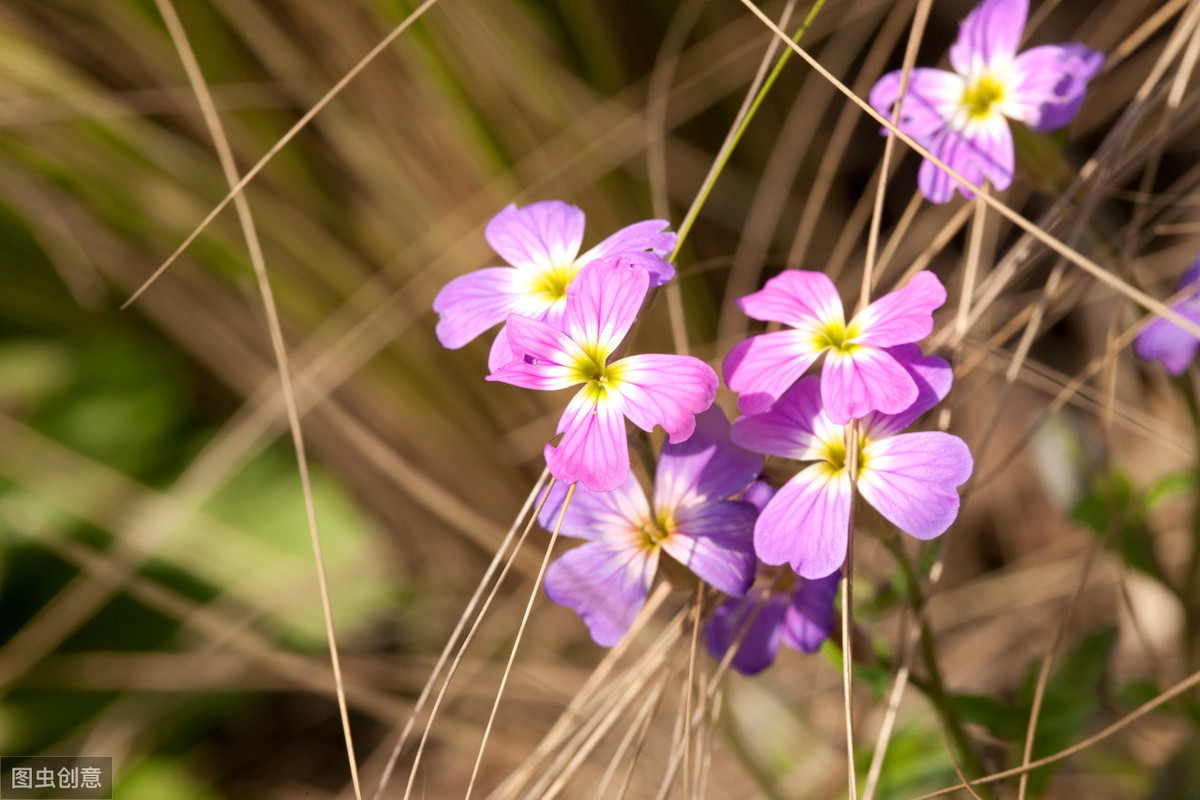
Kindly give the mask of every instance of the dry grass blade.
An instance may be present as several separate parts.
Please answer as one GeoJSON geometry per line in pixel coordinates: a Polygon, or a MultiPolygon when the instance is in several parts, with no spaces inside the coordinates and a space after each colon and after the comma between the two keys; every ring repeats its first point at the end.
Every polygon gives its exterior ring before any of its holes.
{"type": "Polygon", "coordinates": [[[439,0],[426,0],[369,52],[311,108],[293,126],[272,148],[233,185],[228,194],[208,214],[166,260],[133,293],[122,305],[123,309],[128,307],[176,261],[208,226],[244,189],[281,150],[349,84],[380,54],[384,51],[439,0]]]}
{"type": "Polygon", "coordinates": [[[233,154],[206,83],[181,23],[170,0],[156,0],[156,4],[165,22],[182,61],[219,155],[222,169],[233,193],[236,209],[249,252],[265,311],[297,462],[312,545],[336,693],[354,795],[360,800],[362,796],[334,624],[332,606],[303,433],[280,320],[256,227],[245,195],[236,193],[239,180],[233,154]]]}

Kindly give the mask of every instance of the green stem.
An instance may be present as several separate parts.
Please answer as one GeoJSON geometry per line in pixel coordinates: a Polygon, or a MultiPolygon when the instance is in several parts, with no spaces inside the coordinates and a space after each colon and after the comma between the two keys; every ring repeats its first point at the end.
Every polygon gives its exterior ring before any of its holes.
{"type": "MultiPolygon", "coordinates": [[[[742,120],[717,156],[714,166],[710,171],[695,200],[678,229],[676,247],[667,260],[674,264],[702,207],[733,152],[780,73],[792,55],[792,51],[789,47],[783,51],[771,72],[763,83],[742,120]]],[[[801,26],[791,40],[798,43],[824,5],[825,0],[816,0],[801,26]]]]}
{"type": "Polygon", "coordinates": [[[909,597],[913,612],[920,624],[920,646],[929,674],[926,692],[940,712],[947,731],[957,746],[961,757],[969,773],[968,777],[978,777],[985,774],[983,767],[958,714],[951,697],[947,692],[941,675],[932,633],[923,614],[924,601],[917,576],[913,567],[899,542],[892,539],[883,539],[883,543],[891,553],[903,572],[909,597]]]}

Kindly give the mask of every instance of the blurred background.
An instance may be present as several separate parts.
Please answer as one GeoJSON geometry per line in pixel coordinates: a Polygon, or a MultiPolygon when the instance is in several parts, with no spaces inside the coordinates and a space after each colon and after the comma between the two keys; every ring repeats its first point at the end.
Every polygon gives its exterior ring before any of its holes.
{"type": "MultiPolygon", "coordinates": [[[[114,756],[117,798],[352,797],[301,487],[262,300],[236,213],[227,208],[127,310],[119,310],[230,189],[162,8],[150,0],[8,0],[0,12],[0,755],[114,756]]],[[[245,190],[278,308],[302,419],[356,746],[368,797],[446,639],[534,484],[566,397],[484,382],[489,336],[455,352],[438,345],[430,302],[447,279],[500,262],[484,241],[483,224],[506,204],[563,198],[587,212],[586,248],[631,222],[659,216],[677,226],[692,203],[762,63],[775,64],[769,32],[740,3],[691,0],[442,0],[376,58],[267,163],[245,190]]],[[[941,572],[927,616],[941,675],[986,770],[1019,764],[1037,670],[1051,656],[1035,757],[1058,751],[1132,711],[1196,669],[1195,391],[1131,357],[1129,333],[1143,312],[991,213],[976,225],[969,201],[933,206],[914,196],[919,158],[898,148],[888,174],[878,292],[920,268],[935,269],[951,293],[929,345],[955,362],[959,379],[940,420],[973,447],[977,466],[957,525],[931,548],[900,545],[922,574],[941,572]],[[973,302],[960,314],[968,241],[981,248],[973,302]]],[[[1195,2],[1035,3],[1026,43],[1084,42],[1109,58],[1071,127],[1043,137],[1018,129],[1018,178],[1001,200],[1134,286],[1165,299],[1199,248],[1195,2]]],[[[782,70],[705,203],[678,260],[683,336],[673,332],[666,294],[653,297],[632,349],[686,350],[714,364],[752,327],[731,303],[786,266],[829,271],[850,303],[857,294],[885,142],[877,125],[797,58],[782,70]]],[[[647,676],[640,699],[570,774],[534,752],[543,737],[604,656],[572,613],[540,600],[517,657],[476,790],[503,796],[550,796],[537,778],[564,775],[563,797],[589,797],[609,765],[631,763],[626,797],[658,795],[684,702],[674,689],[688,676],[687,592],[674,592],[613,673],[647,676]],[[637,655],[668,639],[673,649],[651,670],[637,655]],[[617,744],[645,720],[636,763],[617,744]]],[[[417,6],[407,0],[188,0],[175,8],[243,175],[326,93],[417,6]]],[[[835,797],[846,790],[838,650],[809,657],[787,652],[760,678],[727,677],[702,748],[707,797],[835,797]]],[[[1031,793],[1049,797],[1200,797],[1195,691],[1035,779],[1031,793]]],[[[414,787],[419,797],[460,797],[548,537],[535,529],[489,613],[437,720],[414,787]]],[[[891,676],[911,653],[904,579],[884,545],[892,535],[868,516],[857,552],[860,768],[871,758],[891,676]]],[[[859,95],[902,60],[916,1],[866,0],[821,7],[801,43],[859,95]]],[[[918,655],[885,762],[880,797],[909,797],[958,781],[938,710],[926,700],[930,667],[918,655]]],[[[916,62],[940,65],[971,2],[936,2],[916,62]]],[[[811,7],[771,0],[762,8],[792,33],[811,7]]],[[[411,746],[384,796],[402,797],[411,746]]]]}

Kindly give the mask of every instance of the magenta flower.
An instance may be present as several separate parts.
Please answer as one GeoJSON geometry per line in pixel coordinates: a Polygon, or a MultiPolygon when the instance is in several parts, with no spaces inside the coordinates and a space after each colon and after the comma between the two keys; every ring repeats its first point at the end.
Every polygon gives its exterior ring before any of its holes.
{"type": "MultiPolygon", "coordinates": [[[[1183,373],[1193,360],[1200,342],[1196,337],[1173,322],[1164,318],[1156,318],[1139,333],[1135,345],[1138,356],[1146,360],[1156,360],[1161,362],[1170,374],[1177,376],[1183,373]]],[[[1200,292],[1194,291],[1191,295],[1171,305],[1172,310],[1200,325],[1200,292]]],[[[1189,288],[1200,291],[1200,259],[1197,259],[1184,273],[1179,283],[1177,291],[1181,292],[1189,288]]]]}
{"type": "Polygon", "coordinates": [[[833,602],[841,576],[839,572],[814,580],[805,580],[789,570],[777,580],[778,584],[762,591],[753,591],[744,598],[725,600],[712,614],[706,628],[706,643],[712,657],[720,662],[730,648],[736,645],[737,649],[730,664],[742,674],[751,675],[761,672],[775,660],[781,642],[798,651],[806,653],[816,652],[835,626],[833,602]]]}
{"type": "Polygon", "coordinates": [[[737,300],[742,311],[754,319],[784,323],[793,329],[752,336],[735,346],[725,360],[723,370],[728,387],[740,394],[738,404],[744,415],[765,412],[822,354],[828,352],[822,369],[821,392],[824,408],[832,420],[841,424],[875,410],[895,415],[909,407],[917,398],[917,384],[886,348],[916,342],[929,335],[933,327],[932,312],[946,301],[945,289],[933,273],[925,271],[916,274],[905,287],[881,297],[845,323],[842,304],[832,281],[824,273],[788,270],[768,281],[762,290],[737,300]]]}
{"type": "Polygon", "coordinates": [[[648,354],[629,356],[609,364],[608,359],[627,334],[646,295],[650,279],[646,270],[625,256],[596,259],[583,268],[568,287],[562,331],[550,324],[512,314],[507,319],[508,340],[516,358],[487,375],[487,379],[539,390],[554,390],[584,384],[565,410],[557,430],[564,435],[557,447],[546,445],[545,458],[552,475],[564,484],[578,481],[597,493],[613,490],[625,483],[630,466],[624,421],[625,416],[648,433],[661,424],[672,443],[680,443],[693,434],[695,415],[713,405],[718,381],[713,368],[691,356],[648,354]]]}
{"type": "MultiPolygon", "coordinates": [[[[845,561],[851,503],[850,478],[846,463],[846,427],[835,423],[822,407],[821,392],[816,376],[807,376],[785,394],[767,413],[737,419],[732,429],[733,442],[754,451],[813,463],[794,476],[765,506],[755,526],[755,550],[760,559],[770,565],[789,563],[803,578],[818,579],[834,573],[845,561]]],[[[964,441],[944,432],[900,432],[948,394],[953,371],[943,358],[922,356],[917,346],[894,347],[890,354],[906,369],[918,387],[918,397],[906,411],[894,415],[871,413],[860,424],[857,489],[863,498],[893,524],[919,539],[931,539],[943,533],[955,519],[960,504],[956,489],[969,478],[974,464],[964,441]]]]}
{"type": "MultiPolygon", "coordinates": [[[[1017,53],[1028,12],[1028,0],[984,0],[968,15],[949,54],[953,72],[927,68],[913,69],[898,120],[898,127],[977,187],[987,178],[1000,191],[1010,186],[1014,171],[1014,145],[1007,118],[1023,122],[1035,131],[1047,131],[1067,125],[1082,103],[1089,81],[1102,67],[1104,55],[1080,44],[1044,45],[1017,53]]],[[[956,190],[970,198],[973,194],[927,159],[919,168],[919,187],[927,199],[935,203],[947,202],[956,190]]],[[[899,95],[901,71],[885,74],[870,91],[869,103],[884,115],[890,115],[899,95]]]]}
{"type": "MultiPolygon", "coordinates": [[[[583,211],[562,201],[543,201],[519,209],[511,204],[489,221],[484,234],[489,243],[511,266],[485,268],[454,279],[444,286],[433,301],[433,310],[441,315],[436,328],[439,341],[447,348],[458,349],[513,314],[547,322],[560,329],[566,305],[566,290],[583,266],[598,258],[623,255],[648,270],[651,287],[666,283],[674,274],[674,268],[662,258],[675,247],[676,235],[665,230],[669,222],[651,219],[625,227],[580,256],[585,220],[583,211]]],[[[506,328],[500,329],[489,356],[489,369],[494,371],[513,357],[507,346],[506,328]]]]}
{"type": "MultiPolygon", "coordinates": [[[[665,443],[659,458],[652,506],[632,473],[615,491],[600,493],[577,487],[559,532],[589,541],[558,558],[545,573],[545,590],[552,601],[573,608],[588,626],[593,639],[602,646],[613,646],[626,634],[646,599],[662,552],[692,571],[695,575],[726,594],[743,595],[753,583],[756,560],[753,554],[752,532],[757,510],[751,503],[727,499],[751,482],[763,468],[763,458],[734,446],[729,439],[729,424],[720,408],[714,407],[697,416],[696,434],[680,444],[665,443]]],[[[544,528],[554,530],[567,489],[560,482],[553,487],[538,519],[544,528]]]]}

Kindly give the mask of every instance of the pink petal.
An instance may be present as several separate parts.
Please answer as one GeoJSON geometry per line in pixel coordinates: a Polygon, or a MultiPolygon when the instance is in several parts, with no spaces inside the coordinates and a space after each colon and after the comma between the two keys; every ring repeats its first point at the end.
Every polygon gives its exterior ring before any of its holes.
{"type": "Polygon", "coordinates": [[[654,504],[659,513],[672,513],[681,507],[729,498],[747,486],[762,472],[764,457],[735,446],[730,438],[730,426],[721,408],[715,405],[695,417],[697,429],[688,439],[678,444],[665,443],[659,456],[654,489],[654,504]]]}
{"type": "Polygon", "coordinates": [[[691,436],[695,428],[695,415],[709,408],[715,400],[718,378],[711,367],[695,357],[663,354],[642,354],[621,359],[609,366],[610,390],[618,395],[625,415],[638,427],[648,432],[660,424],[668,434],[670,443],[679,443],[691,436]]]}
{"type": "Polygon", "coordinates": [[[584,264],[596,259],[618,255],[625,255],[649,272],[651,287],[661,286],[674,276],[674,267],[664,260],[674,249],[677,239],[676,233],[667,230],[669,222],[662,220],[646,220],[626,227],[608,237],[597,245],[578,257],[578,261],[584,264]]]}
{"type": "Polygon", "coordinates": [[[755,550],[760,560],[773,565],[788,563],[803,577],[811,579],[822,578],[835,572],[843,563],[846,555],[851,497],[849,477],[844,469],[832,472],[827,463],[810,465],[789,481],[766,506],[758,518],[754,533],[755,550]]]}
{"type": "MultiPolygon", "coordinates": [[[[613,546],[627,545],[634,540],[634,532],[648,522],[653,522],[653,516],[644,492],[631,470],[625,481],[613,491],[595,492],[577,485],[559,531],[563,535],[608,543],[613,546]]],[[[539,524],[548,531],[553,531],[558,522],[570,484],[555,481],[538,517],[539,524]]]]}
{"type": "Polygon", "coordinates": [[[489,352],[488,363],[489,372],[495,373],[518,357],[509,345],[508,340],[507,326],[503,326],[498,330],[489,352]]]}
{"type": "MultiPolygon", "coordinates": [[[[927,149],[975,187],[982,185],[986,177],[1001,191],[1010,185],[1013,173],[1014,155],[1011,131],[1001,114],[995,113],[983,122],[971,121],[963,131],[948,127],[936,134],[927,149]]],[[[918,175],[918,185],[929,202],[940,203],[948,201],[956,191],[971,199],[975,193],[941,170],[933,161],[926,159],[921,165],[918,175]]]]}
{"type": "Polygon", "coordinates": [[[648,273],[622,256],[591,261],[576,276],[568,288],[564,328],[574,340],[589,348],[593,348],[606,357],[622,340],[634,321],[648,290],[648,273]]]}
{"type": "Polygon", "coordinates": [[[558,431],[564,434],[557,447],[547,444],[543,451],[549,471],[557,480],[567,483],[580,482],[594,492],[606,492],[618,488],[628,478],[630,463],[624,422],[619,403],[587,386],[574,397],[561,418],[558,431]]]}
{"type": "Polygon", "coordinates": [[[557,390],[581,383],[578,365],[586,358],[581,348],[564,333],[545,323],[511,314],[506,323],[507,342],[514,354],[514,358],[487,376],[487,380],[505,382],[519,387],[540,390],[557,390]]]}
{"type": "Polygon", "coordinates": [[[820,396],[820,379],[816,376],[807,376],[782,396],[776,404],[763,413],[739,418],[732,425],[731,438],[736,444],[751,451],[798,460],[814,460],[823,458],[827,449],[825,442],[844,441],[844,433],[840,427],[835,427],[823,411],[820,396]]]}
{"type": "Polygon", "coordinates": [[[545,201],[531,204],[520,210],[511,204],[490,220],[485,230],[485,237],[494,250],[510,264],[519,269],[540,272],[552,266],[565,266],[574,262],[583,238],[585,216],[579,208],[560,201],[545,201]]]}
{"type": "Polygon", "coordinates": [[[433,310],[440,315],[436,328],[437,337],[444,347],[455,349],[462,347],[488,329],[504,321],[518,291],[514,279],[515,271],[506,267],[495,267],[475,271],[451,280],[439,292],[433,302],[433,310]]]}
{"type": "Polygon", "coordinates": [[[1048,131],[1064,126],[1072,119],[1085,97],[1088,81],[1103,67],[1104,55],[1080,44],[1070,43],[1061,45],[1048,45],[1032,48],[1018,55],[1014,63],[1009,89],[1002,102],[1001,110],[1005,115],[1023,122],[1036,131],[1048,131]]]}
{"type": "Polygon", "coordinates": [[[1002,67],[1011,63],[1019,47],[1028,12],[1028,0],[985,0],[975,7],[961,24],[957,41],[950,49],[950,61],[955,71],[962,75],[976,76],[990,68],[1002,67]]]}
{"type": "Polygon", "coordinates": [[[787,389],[791,387],[827,348],[820,344],[811,331],[797,330],[785,330],[753,336],[737,344],[726,357],[722,368],[729,389],[739,393],[738,407],[744,414],[755,414],[767,411],[787,389]]]}
{"type": "Polygon", "coordinates": [[[826,357],[821,378],[821,394],[825,412],[833,423],[843,425],[876,410],[886,414],[897,414],[908,409],[918,398],[918,390],[913,378],[887,351],[867,345],[856,347],[850,354],[833,351],[826,357]]]}
{"type": "MultiPolygon", "coordinates": [[[[924,145],[957,114],[961,106],[966,83],[960,75],[942,70],[927,68],[917,68],[912,70],[908,87],[901,108],[897,126],[924,145]]],[[[898,70],[886,74],[874,85],[869,96],[870,105],[890,120],[900,87],[902,71],[898,70]]]]}
{"type": "Polygon", "coordinates": [[[913,276],[906,286],[885,295],[872,303],[855,316],[849,327],[862,331],[852,341],[856,343],[887,347],[920,341],[930,334],[933,328],[932,312],[946,302],[946,292],[941,282],[932,272],[922,271],[913,276]]]}
{"type": "Polygon", "coordinates": [[[736,300],[739,307],[747,316],[758,320],[781,322],[797,328],[809,328],[844,322],[843,307],[835,286],[829,277],[823,273],[797,270],[787,270],[767,281],[763,289],[736,300]]]}
{"type": "Polygon", "coordinates": [[[953,381],[953,369],[946,360],[936,356],[923,356],[918,345],[900,345],[887,351],[913,378],[918,390],[918,397],[909,408],[898,414],[891,415],[875,412],[864,418],[861,428],[863,437],[875,439],[882,438],[899,433],[932,408],[948,394],[953,381]]]}
{"type": "MultiPolygon", "coordinates": [[[[1170,374],[1178,376],[1184,372],[1193,360],[1200,344],[1200,340],[1173,322],[1164,318],[1156,318],[1139,333],[1136,340],[1136,352],[1142,359],[1160,361],[1170,374]]],[[[1200,321],[1200,302],[1194,299],[1176,304],[1173,309],[1192,321],[1200,321]]]]}
{"type": "Polygon", "coordinates": [[[917,432],[868,442],[863,451],[863,468],[858,483],[858,490],[867,501],[886,518],[902,530],[920,539],[930,539],[943,533],[955,519],[960,503],[956,488],[969,479],[974,463],[965,442],[955,436],[940,432],[917,432]]]}
{"type": "Polygon", "coordinates": [[[1015,150],[1010,126],[1000,114],[995,114],[979,124],[972,139],[971,156],[978,165],[978,168],[997,190],[1005,190],[1011,183],[1015,169],[1015,150]]]}
{"type": "Polygon", "coordinates": [[[676,531],[661,543],[665,552],[708,584],[727,594],[738,596],[744,595],[753,584],[756,564],[753,543],[753,530],[758,512],[751,504],[739,501],[720,501],[680,508],[673,517],[676,531]]]}
{"type": "Polygon", "coordinates": [[[544,577],[546,595],[554,602],[574,609],[587,625],[594,641],[604,647],[616,645],[629,630],[645,601],[657,567],[657,550],[645,551],[632,548],[617,549],[604,544],[589,542],[566,553],[549,566],[544,577]]]}

